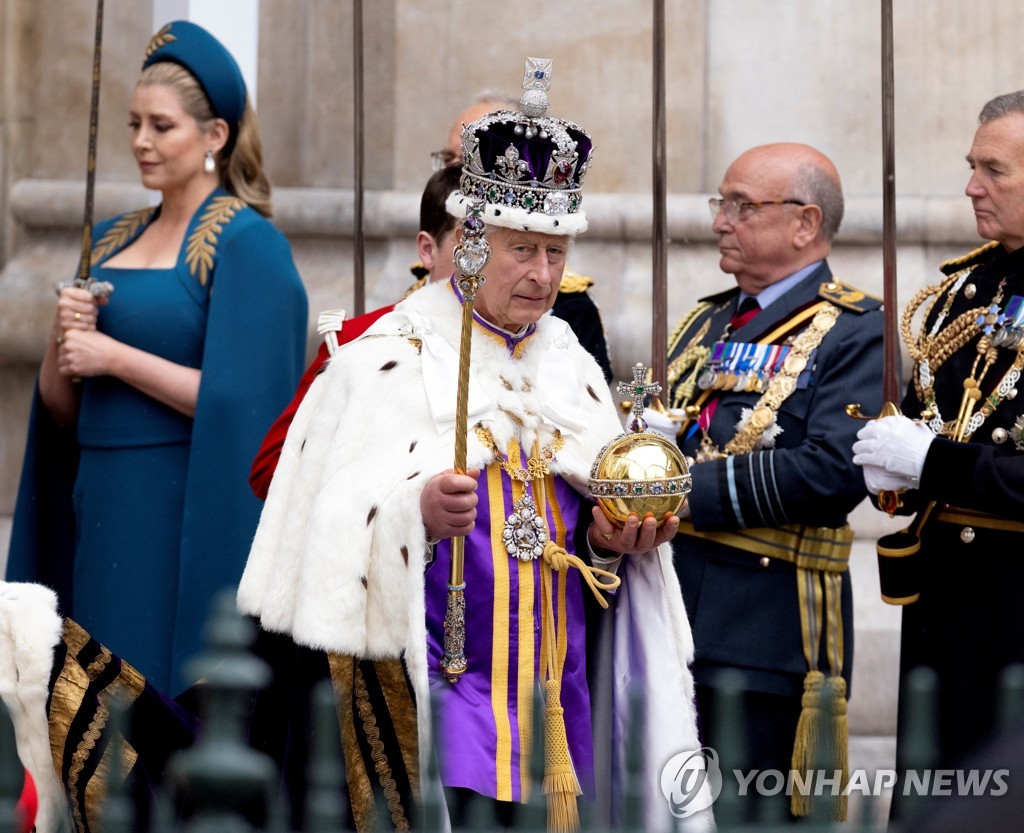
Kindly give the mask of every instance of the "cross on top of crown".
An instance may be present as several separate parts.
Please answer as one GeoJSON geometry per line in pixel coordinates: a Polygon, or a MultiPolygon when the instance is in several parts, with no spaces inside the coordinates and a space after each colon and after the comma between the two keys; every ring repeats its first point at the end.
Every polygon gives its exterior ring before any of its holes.
{"type": "Polygon", "coordinates": [[[547,58],[540,58],[526,57],[523,84],[524,91],[533,89],[546,91],[550,89],[552,73],[552,60],[547,58]]]}
{"type": "Polygon", "coordinates": [[[656,382],[645,382],[648,368],[639,361],[633,368],[633,382],[620,382],[617,386],[617,393],[621,396],[633,396],[632,414],[634,418],[630,425],[637,432],[642,431],[646,428],[646,424],[642,419],[641,415],[645,407],[644,401],[647,396],[658,396],[662,389],[660,384],[656,382]]]}

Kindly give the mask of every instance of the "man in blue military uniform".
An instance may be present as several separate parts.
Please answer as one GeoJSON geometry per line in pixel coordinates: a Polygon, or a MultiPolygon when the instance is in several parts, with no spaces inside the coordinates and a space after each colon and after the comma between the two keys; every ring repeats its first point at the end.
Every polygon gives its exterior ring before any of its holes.
{"type": "MultiPolygon", "coordinates": [[[[997,726],[999,678],[1007,664],[1024,662],[1024,614],[1020,599],[1024,570],[1020,552],[1024,536],[1024,397],[1017,396],[1024,359],[1024,90],[997,97],[984,106],[968,159],[972,171],[966,190],[974,209],[978,233],[990,243],[942,266],[943,279],[915,296],[904,315],[904,337],[915,367],[899,415],[875,421],[862,428],[854,450],[870,492],[903,490],[901,512],[919,514],[902,541],[905,551],[919,550],[916,558],[893,561],[918,564],[912,575],[902,569],[896,594],[905,601],[901,640],[900,723],[906,722],[906,677],[914,667],[929,666],[938,673],[938,766],[953,766],[988,742],[997,726]],[[909,325],[914,311],[927,306],[919,335],[913,337],[909,325]]],[[[889,574],[883,573],[883,594],[889,574]]]]}
{"type": "MultiPolygon", "coordinates": [[[[833,277],[826,260],[844,211],[839,175],[829,158],[807,145],[787,143],[754,147],[729,166],[711,206],[723,270],[736,278],[736,287],[703,299],[679,324],[669,341],[669,407],[681,421],[676,438],[684,453],[694,459],[692,489],[675,543],[676,563],[695,637],[695,677],[703,743],[715,747],[714,693],[718,676],[726,668],[743,672],[749,766],[760,769],[801,770],[814,758],[812,713],[801,714],[802,694],[822,691],[829,680],[842,727],[852,661],[852,598],[846,571],[852,539],[846,516],[866,495],[849,447],[859,425],[845,414],[846,404],[859,401],[866,412],[881,405],[882,320],[879,302],[833,277]]],[[[798,797],[791,809],[799,815],[808,809],[798,797]]],[[[743,764],[722,760],[723,771],[743,764]]]]}

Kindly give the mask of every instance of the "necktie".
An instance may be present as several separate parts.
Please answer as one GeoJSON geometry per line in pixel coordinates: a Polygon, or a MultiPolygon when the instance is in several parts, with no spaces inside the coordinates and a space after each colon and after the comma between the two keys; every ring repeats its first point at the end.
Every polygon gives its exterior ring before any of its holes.
{"type": "Polygon", "coordinates": [[[730,332],[735,332],[746,324],[760,312],[760,305],[755,297],[747,297],[739,306],[730,321],[730,332]]]}

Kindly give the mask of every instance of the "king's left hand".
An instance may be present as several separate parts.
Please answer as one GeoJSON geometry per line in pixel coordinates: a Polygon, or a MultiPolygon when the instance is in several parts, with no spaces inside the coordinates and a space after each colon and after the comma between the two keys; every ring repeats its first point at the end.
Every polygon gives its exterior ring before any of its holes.
{"type": "Polygon", "coordinates": [[[659,529],[656,517],[647,517],[641,521],[636,514],[630,514],[621,529],[613,525],[598,506],[594,506],[592,510],[594,521],[588,530],[588,540],[593,550],[600,554],[603,550],[621,554],[641,552],[652,549],[672,539],[678,530],[679,517],[671,515],[659,529]]]}

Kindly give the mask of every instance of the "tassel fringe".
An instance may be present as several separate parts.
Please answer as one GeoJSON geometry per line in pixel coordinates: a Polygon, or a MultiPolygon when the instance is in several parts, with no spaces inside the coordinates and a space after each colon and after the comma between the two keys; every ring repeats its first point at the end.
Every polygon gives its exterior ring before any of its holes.
{"type": "Polygon", "coordinates": [[[542,789],[547,798],[549,833],[570,833],[579,829],[580,823],[577,796],[582,794],[571,763],[564,720],[564,711],[560,705],[558,681],[550,679],[545,682],[545,765],[542,789]]]}
{"type": "Polygon", "coordinates": [[[791,812],[796,816],[807,816],[813,812],[814,786],[810,781],[815,770],[822,767],[827,773],[840,772],[839,794],[833,797],[833,821],[845,821],[847,816],[848,798],[844,793],[849,777],[848,746],[848,724],[845,680],[841,677],[831,677],[827,682],[822,671],[811,671],[805,677],[801,711],[795,737],[791,768],[807,786],[806,790],[793,788],[791,799],[791,812]]]}

